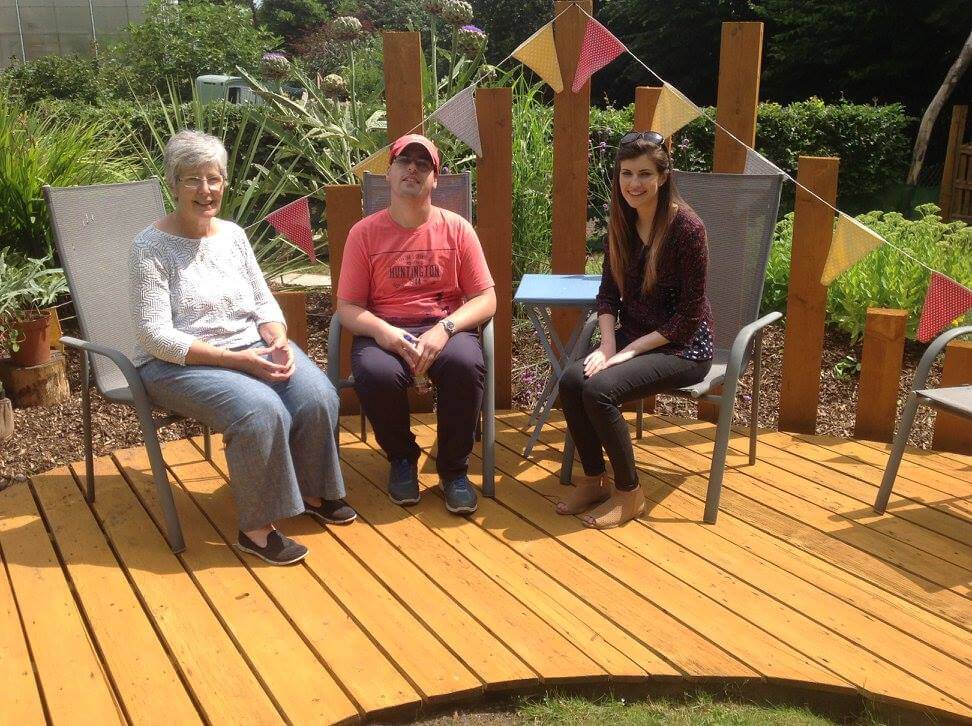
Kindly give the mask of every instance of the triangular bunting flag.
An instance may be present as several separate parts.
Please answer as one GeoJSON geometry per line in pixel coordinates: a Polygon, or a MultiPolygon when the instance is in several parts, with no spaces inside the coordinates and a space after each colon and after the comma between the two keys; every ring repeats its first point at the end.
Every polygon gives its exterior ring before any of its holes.
{"type": "Polygon", "coordinates": [[[701,115],[701,110],[670,84],[664,83],[657,102],[650,130],[656,131],[667,139],[675,132],[693,120],[701,115]]]}
{"type": "Polygon", "coordinates": [[[929,342],[954,320],[966,314],[972,307],[972,290],[937,272],[932,272],[923,307],[917,336],[920,342],[929,342]]]}
{"type": "Polygon", "coordinates": [[[276,230],[308,255],[312,262],[317,262],[314,246],[311,225],[308,198],[304,197],[288,204],[270,213],[265,218],[276,230]]]}
{"type": "Polygon", "coordinates": [[[352,167],[352,171],[359,180],[363,179],[364,173],[369,172],[373,174],[384,176],[387,172],[390,165],[389,160],[389,150],[386,148],[378,151],[352,167]]]}
{"type": "Polygon", "coordinates": [[[844,213],[838,211],[838,220],[821,278],[821,283],[828,287],[834,279],[883,243],[884,239],[879,235],[844,213]]]}
{"type": "Polygon", "coordinates": [[[511,55],[535,72],[557,93],[562,92],[564,87],[553,34],[553,25],[552,20],[524,42],[511,55]]]}
{"type": "Polygon", "coordinates": [[[783,175],[783,171],[774,164],[753,149],[747,148],[745,167],[743,173],[747,175],[783,175]]]}
{"type": "Polygon", "coordinates": [[[482,151],[474,93],[476,87],[472,85],[459,92],[436,109],[430,118],[435,119],[458,138],[472,148],[478,157],[482,157],[482,151]]]}
{"type": "Polygon", "coordinates": [[[578,92],[594,73],[607,65],[627,49],[615,36],[596,20],[588,18],[583,41],[572,86],[572,92],[578,92]]]}

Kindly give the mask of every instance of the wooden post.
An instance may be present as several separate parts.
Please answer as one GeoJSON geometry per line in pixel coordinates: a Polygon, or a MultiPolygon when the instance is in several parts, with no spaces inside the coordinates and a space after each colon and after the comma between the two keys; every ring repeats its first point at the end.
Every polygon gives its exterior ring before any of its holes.
{"type": "Polygon", "coordinates": [[[907,315],[906,310],[869,308],[867,314],[859,380],[857,408],[854,438],[890,442],[894,434],[905,338],[907,315]]]}
{"type": "Polygon", "coordinates": [[[942,219],[946,222],[950,221],[950,217],[953,204],[953,198],[955,175],[955,168],[959,147],[963,142],[967,119],[968,105],[957,105],[953,107],[947,149],[940,190],[939,205],[941,212],[942,219]]]}
{"type": "Polygon", "coordinates": [[[306,352],[308,344],[308,324],[306,302],[306,294],[302,291],[281,291],[273,294],[283,313],[287,327],[288,338],[293,341],[306,352]]]}
{"type": "MultiPolygon", "coordinates": [[[[832,239],[834,212],[828,206],[798,187],[796,197],[787,307],[779,417],[779,430],[806,433],[815,433],[819,394],[827,294],[827,288],[819,282],[832,239]]],[[[836,200],[839,159],[831,157],[799,157],[797,181],[833,206],[836,200]]]]}
{"type": "MultiPolygon", "coordinates": [[[[750,147],[754,147],[760,82],[763,24],[758,22],[733,23],[722,23],[722,29],[716,118],[719,125],[750,147]]],[[[747,149],[717,127],[715,134],[713,172],[742,173],[745,167],[747,149]]]]}
{"type": "MultiPolygon", "coordinates": [[[[935,421],[932,444],[932,449],[949,451],[972,456],[972,421],[947,413],[937,412],[935,421]]],[[[972,341],[967,340],[953,340],[946,346],[945,359],[940,383],[940,387],[958,386],[972,383],[972,341]]]]}
{"type": "MultiPolygon", "coordinates": [[[[745,167],[747,149],[723,130],[727,131],[750,147],[755,146],[755,138],[761,70],[763,24],[758,22],[738,23],[722,23],[716,120],[720,127],[716,129],[713,164],[713,172],[742,173],[745,167]]],[[[698,419],[714,422],[718,420],[719,407],[701,400],[698,404],[698,419]]],[[[721,385],[714,392],[721,393],[721,385]]]]}
{"type": "Polygon", "coordinates": [[[512,87],[488,89],[482,88],[476,91],[477,112],[483,156],[478,159],[477,178],[477,232],[482,244],[488,265],[496,285],[497,310],[494,319],[495,398],[497,409],[509,409],[512,405],[512,203],[513,185],[512,162],[512,87]]]}
{"type": "Polygon", "coordinates": [[[389,142],[407,133],[424,133],[423,124],[423,101],[421,36],[419,32],[389,32],[383,32],[383,60],[386,102],[387,134],[389,142]]]}
{"type": "MultiPolygon", "coordinates": [[[[332,309],[336,309],[338,284],[344,248],[348,233],[353,225],[362,218],[362,195],[360,185],[327,185],[325,189],[326,221],[329,250],[329,260],[331,276],[331,299],[332,309]]],[[[350,360],[351,336],[344,330],[340,359],[340,369],[343,378],[350,374],[350,360]]],[[[344,414],[356,413],[360,410],[357,398],[352,388],[341,391],[341,410],[344,414]]]]}
{"type": "MultiPolygon", "coordinates": [[[[585,31],[587,19],[581,9],[593,15],[593,0],[570,2],[557,0],[554,5],[555,16],[567,9],[553,24],[558,56],[565,87],[554,99],[554,145],[551,272],[558,274],[583,273],[586,265],[586,233],[588,200],[590,83],[585,83],[579,92],[573,93],[571,88],[585,31]]],[[[559,335],[566,342],[578,316],[578,312],[554,310],[553,320],[559,335]]]]}

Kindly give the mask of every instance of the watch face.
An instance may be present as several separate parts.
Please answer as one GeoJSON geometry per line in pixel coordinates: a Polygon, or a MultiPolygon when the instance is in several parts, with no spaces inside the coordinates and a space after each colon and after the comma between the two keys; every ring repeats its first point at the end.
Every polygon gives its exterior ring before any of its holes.
{"type": "Polygon", "coordinates": [[[455,333],[455,325],[453,321],[444,318],[441,322],[443,326],[446,330],[450,337],[455,333]]]}

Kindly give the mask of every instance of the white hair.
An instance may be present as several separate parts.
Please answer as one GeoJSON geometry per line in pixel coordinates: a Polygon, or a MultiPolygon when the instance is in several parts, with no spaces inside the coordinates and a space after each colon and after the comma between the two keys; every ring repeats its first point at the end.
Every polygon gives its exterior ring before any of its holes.
{"type": "Polygon", "coordinates": [[[184,171],[209,164],[216,164],[223,179],[227,178],[227,169],[228,155],[223,143],[215,136],[194,130],[183,130],[176,133],[167,143],[164,152],[165,179],[170,187],[174,188],[179,178],[184,171]]]}

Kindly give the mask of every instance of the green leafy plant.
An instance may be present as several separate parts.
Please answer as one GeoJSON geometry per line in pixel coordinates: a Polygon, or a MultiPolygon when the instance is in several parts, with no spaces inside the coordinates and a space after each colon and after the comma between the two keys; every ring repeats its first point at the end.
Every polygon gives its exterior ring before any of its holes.
{"type": "Polygon", "coordinates": [[[19,255],[7,248],[0,248],[0,341],[5,341],[12,351],[19,350],[20,334],[16,327],[18,323],[34,320],[42,315],[41,309],[52,306],[57,299],[68,291],[62,269],[51,267],[52,258],[30,258],[19,255]]]}

